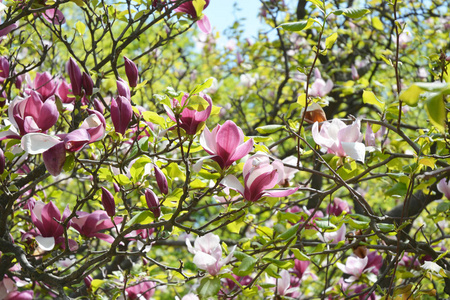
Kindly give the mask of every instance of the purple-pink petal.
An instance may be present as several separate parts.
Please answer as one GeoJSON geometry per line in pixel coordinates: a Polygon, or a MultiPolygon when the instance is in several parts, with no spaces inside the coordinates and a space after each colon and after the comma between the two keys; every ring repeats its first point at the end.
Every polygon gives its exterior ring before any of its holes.
{"type": "Polygon", "coordinates": [[[46,168],[50,174],[54,176],[58,176],[61,172],[65,162],[66,156],[66,154],[64,142],[59,142],[61,143],[57,144],[43,153],[43,160],[46,167],[46,168]]]}

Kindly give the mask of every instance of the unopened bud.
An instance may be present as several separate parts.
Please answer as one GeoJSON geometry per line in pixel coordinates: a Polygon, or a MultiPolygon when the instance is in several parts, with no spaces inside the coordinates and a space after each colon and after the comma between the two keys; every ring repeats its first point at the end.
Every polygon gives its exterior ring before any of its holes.
{"type": "Polygon", "coordinates": [[[91,95],[93,94],[93,88],[94,84],[92,79],[87,73],[83,72],[82,77],[82,84],[85,91],[85,94],[90,96],[91,95]]]}
{"type": "Polygon", "coordinates": [[[156,165],[154,165],[154,168],[156,180],[158,187],[161,193],[167,195],[168,193],[168,183],[166,178],[164,174],[160,168],[156,165]]]}
{"type": "Polygon", "coordinates": [[[76,62],[73,58],[70,58],[66,66],[67,73],[68,73],[70,78],[72,89],[72,93],[77,96],[81,95],[82,87],[82,75],[79,67],[76,62]]]}
{"type": "Polygon", "coordinates": [[[132,87],[136,87],[138,83],[138,78],[139,76],[138,69],[135,63],[126,57],[124,56],[125,65],[125,69],[126,75],[128,79],[129,85],[132,87]]]}
{"type": "Polygon", "coordinates": [[[148,206],[150,210],[154,215],[157,220],[160,217],[161,213],[160,204],[159,206],[159,201],[155,193],[150,189],[146,189],[145,192],[145,198],[148,206]]]}
{"type": "Polygon", "coordinates": [[[3,173],[5,169],[5,156],[3,151],[0,147],[0,174],[4,174],[3,173]]]}
{"type": "Polygon", "coordinates": [[[107,212],[108,216],[113,217],[115,214],[115,204],[114,197],[111,192],[109,192],[106,188],[102,187],[102,196],[101,200],[106,212],[107,212]]]}

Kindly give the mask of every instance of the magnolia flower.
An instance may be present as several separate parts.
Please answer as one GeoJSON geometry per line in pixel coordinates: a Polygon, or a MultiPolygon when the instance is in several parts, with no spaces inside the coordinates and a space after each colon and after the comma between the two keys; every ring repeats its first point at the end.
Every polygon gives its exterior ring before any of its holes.
{"type": "Polygon", "coordinates": [[[339,119],[333,119],[333,122],[323,122],[319,132],[319,122],[315,122],[312,128],[312,134],[315,142],[322,147],[327,149],[329,153],[342,157],[350,156],[353,160],[364,162],[365,156],[365,145],[361,143],[363,136],[360,131],[360,119],[357,120],[350,125],[347,125],[339,119]]]}
{"type": "Polygon", "coordinates": [[[249,74],[245,73],[240,75],[240,82],[244,87],[249,88],[255,84],[258,78],[255,74],[255,77],[254,77],[249,74]]]}
{"type": "Polygon", "coordinates": [[[323,97],[327,95],[332,89],[334,85],[330,78],[329,80],[328,78],[327,82],[326,82],[322,79],[320,71],[316,68],[315,69],[315,80],[311,87],[311,89],[309,93],[311,97],[323,97]]]}
{"type": "Polygon", "coordinates": [[[359,79],[360,77],[358,73],[358,71],[355,66],[356,65],[352,65],[351,67],[351,71],[352,79],[353,80],[355,81],[359,79]]]}
{"type": "Polygon", "coordinates": [[[65,18],[62,12],[59,10],[55,8],[51,8],[53,9],[48,9],[44,11],[43,16],[47,21],[56,25],[61,25],[65,23],[65,18]]]}
{"type": "Polygon", "coordinates": [[[450,182],[449,180],[444,178],[445,179],[440,180],[440,181],[437,186],[437,188],[440,192],[444,194],[446,198],[450,200],[450,182]]]}
{"type": "Polygon", "coordinates": [[[65,152],[76,152],[81,150],[86,145],[102,139],[104,137],[106,124],[104,117],[97,111],[88,110],[91,115],[83,121],[79,129],[73,131],[68,134],[62,135],[55,137],[40,133],[30,133],[23,136],[21,140],[21,148],[31,155],[43,153],[44,164],[51,175],[56,176],[60,174],[65,161],[65,152]]]}
{"type": "Polygon", "coordinates": [[[223,266],[230,262],[233,256],[236,246],[233,246],[230,251],[228,256],[226,258],[222,258],[222,248],[220,244],[220,238],[216,235],[212,233],[209,233],[204,236],[197,238],[194,243],[194,248],[189,240],[190,239],[186,239],[186,244],[189,252],[195,255],[193,261],[197,266],[199,268],[208,272],[209,274],[214,276],[220,274],[223,266]]]}
{"type": "Polygon", "coordinates": [[[27,87],[28,87],[25,91],[26,93],[31,95],[31,91],[35,91],[41,95],[42,101],[45,101],[56,93],[56,90],[59,84],[59,80],[54,78],[49,72],[37,73],[33,82],[27,72],[25,79],[27,83],[27,87]]]}
{"type": "Polygon", "coordinates": [[[63,79],[62,79],[56,91],[56,95],[60,98],[62,102],[68,104],[68,103],[72,103],[75,101],[75,97],[70,97],[71,93],[72,86],[63,79]]]}
{"type": "Polygon", "coordinates": [[[210,158],[217,162],[222,169],[226,169],[232,165],[236,161],[248,154],[253,148],[253,139],[250,139],[246,142],[244,142],[244,133],[233,121],[229,120],[222,125],[218,125],[210,132],[208,128],[203,131],[200,138],[200,143],[206,152],[210,154],[211,156],[203,158],[201,161],[206,158],[210,158]]]}
{"type": "MultiPolygon", "coordinates": [[[[404,32],[402,32],[399,36],[399,44],[400,48],[405,49],[407,48],[409,43],[413,40],[413,38],[410,32],[406,31],[404,32]]],[[[394,39],[395,41],[395,36],[394,39]]]]}
{"type": "Polygon", "coordinates": [[[157,220],[160,217],[161,213],[161,209],[158,198],[154,192],[150,189],[149,188],[145,190],[145,198],[149,209],[154,215],[157,220]]]}
{"type": "Polygon", "coordinates": [[[207,16],[201,12],[208,7],[210,0],[202,0],[198,1],[196,0],[194,1],[190,1],[182,4],[174,10],[176,12],[188,14],[192,19],[197,21],[198,26],[201,31],[207,34],[211,32],[211,27],[210,22],[207,16]],[[195,1],[195,6],[194,4],[195,1]]]}
{"type": "Polygon", "coordinates": [[[281,277],[282,278],[277,280],[277,284],[276,291],[277,289],[277,294],[281,296],[289,296],[287,295],[297,290],[296,288],[290,288],[291,277],[288,271],[283,269],[284,270],[281,270],[279,274],[281,277]]]}
{"type": "Polygon", "coordinates": [[[322,234],[323,233],[318,232],[317,234],[320,240],[327,243],[337,243],[341,241],[345,240],[346,231],[346,227],[344,223],[337,231],[331,232],[326,232],[322,234]]]}
{"type": "Polygon", "coordinates": [[[96,237],[110,243],[114,241],[113,237],[109,235],[104,233],[100,233],[99,231],[107,229],[113,228],[115,223],[120,223],[123,218],[119,217],[115,218],[113,223],[110,218],[105,211],[97,210],[92,213],[88,213],[81,211],[77,211],[77,218],[72,219],[72,227],[78,231],[82,235],[88,238],[96,237]]]}
{"type": "Polygon", "coordinates": [[[33,90],[28,97],[24,98],[17,97],[10,105],[8,109],[9,120],[19,131],[21,136],[28,133],[39,132],[45,132],[55,124],[59,117],[59,113],[53,97],[47,99],[47,101],[43,102],[40,95],[33,90]]]}
{"type": "Polygon", "coordinates": [[[127,299],[132,300],[147,300],[151,298],[154,294],[155,292],[156,283],[152,281],[144,280],[137,284],[131,285],[125,289],[125,291],[127,295],[127,299]]]}
{"type": "Polygon", "coordinates": [[[160,168],[155,164],[154,167],[155,176],[158,187],[161,193],[167,195],[169,191],[168,188],[168,184],[166,176],[164,174],[160,168]]]}
{"type": "Polygon", "coordinates": [[[353,256],[348,256],[347,260],[345,265],[339,262],[337,262],[337,267],[343,272],[347,274],[352,275],[344,281],[348,282],[353,282],[357,280],[361,276],[365,269],[368,262],[368,260],[367,256],[363,258],[361,258],[353,256]]]}
{"type": "MultiPolygon", "coordinates": [[[[67,204],[62,216],[59,210],[52,201],[46,204],[38,200],[30,210],[31,220],[38,230],[35,234],[35,239],[41,249],[45,251],[50,251],[58,244],[65,249],[64,229],[60,222],[64,221],[70,214],[70,211],[67,204]]],[[[69,249],[73,250],[77,248],[77,243],[70,239],[68,239],[69,249]]],[[[70,227],[71,222],[67,223],[70,227]]]]}
{"type": "Polygon", "coordinates": [[[376,137],[371,127],[370,123],[367,123],[367,127],[364,140],[365,140],[365,145],[368,147],[375,147],[376,145],[376,137]]]}
{"type": "Polygon", "coordinates": [[[227,187],[238,191],[246,200],[254,202],[265,196],[272,197],[283,197],[288,196],[296,192],[299,188],[283,189],[273,189],[277,184],[281,178],[284,178],[284,166],[282,162],[278,160],[276,160],[271,163],[269,157],[264,154],[256,154],[247,160],[243,169],[244,187],[234,175],[228,175],[222,180],[221,184],[227,187]]]}
{"type": "Polygon", "coordinates": [[[333,203],[330,203],[327,208],[327,214],[330,215],[338,216],[345,212],[348,213],[352,212],[351,211],[350,207],[347,201],[341,199],[337,197],[336,196],[333,200],[333,203]]]}
{"type": "Polygon", "coordinates": [[[299,286],[300,283],[303,278],[304,277],[311,276],[313,280],[317,280],[318,277],[309,270],[310,261],[302,261],[295,259],[294,262],[294,266],[292,270],[291,271],[292,274],[296,275],[297,279],[291,277],[291,286],[299,286]]]}
{"type": "MultiPolygon", "coordinates": [[[[185,130],[186,134],[194,135],[201,126],[207,120],[211,113],[212,109],[212,102],[211,98],[207,95],[200,92],[198,96],[203,98],[209,105],[205,109],[201,111],[185,108],[183,110],[179,115],[179,119],[178,121],[181,128],[185,130]]],[[[185,94],[182,98],[180,104],[177,99],[172,99],[172,108],[169,108],[166,104],[164,107],[168,115],[171,120],[177,123],[177,119],[173,110],[174,109],[185,106],[187,101],[189,97],[189,94],[185,94]]]]}

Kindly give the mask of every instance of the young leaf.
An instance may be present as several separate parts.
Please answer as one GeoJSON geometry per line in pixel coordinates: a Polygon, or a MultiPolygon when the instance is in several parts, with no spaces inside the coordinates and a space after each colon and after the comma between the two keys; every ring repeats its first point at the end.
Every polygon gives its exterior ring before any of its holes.
{"type": "Polygon", "coordinates": [[[426,98],[425,107],[426,110],[431,122],[440,132],[444,132],[445,127],[445,123],[446,111],[442,93],[428,93],[428,97],[426,98]]]}
{"type": "Polygon", "coordinates": [[[270,134],[275,132],[285,127],[284,126],[284,125],[271,124],[273,125],[269,125],[261,126],[255,129],[260,133],[263,134],[270,134]]]}
{"type": "Polygon", "coordinates": [[[336,40],[337,40],[338,35],[336,32],[330,35],[330,36],[326,38],[325,45],[326,45],[326,49],[331,49],[333,46],[336,40]]]}
{"type": "Polygon", "coordinates": [[[198,93],[210,87],[212,87],[211,86],[213,82],[213,78],[210,78],[201,84],[196,86],[190,93],[190,95],[193,95],[198,93]]]}
{"type": "Polygon", "coordinates": [[[374,105],[380,108],[382,112],[383,110],[384,112],[385,103],[377,98],[373,92],[371,91],[363,91],[363,102],[366,103],[374,105]]]}
{"type": "Polygon", "coordinates": [[[370,10],[361,8],[356,8],[351,7],[344,9],[342,9],[332,13],[339,15],[340,14],[342,14],[347,17],[353,19],[357,19],[362,17],[368,13],[370,12],[370,10]]]}
{"type": "Polygon", "coordinates": [[[405,103],[410,106],[416,106],[418,102],[420,96],[423,92],[424,91],[415,84],[413,84],[407,89],[402,91],[399,96],[399,100],[403,101],[405,103]]]}
{"type": "Polygon", "coordinates": [[[309,19],[307,20],[303,20],[296,22],[284,23],[280,25],[283,29],[288,31],[295,32],[296,32],[308,29],[309,28],[313,25],[314,21],[313,19],[309,19]]]}
{"type": "Polygon", "coordinates": [[[199,288],[198,288],[200,296],[203,298],[207,298],[212,296],[216,296],[220,290],[222,286],[219,277],[210,278],[212,277],[202,278],[199,288]]]}

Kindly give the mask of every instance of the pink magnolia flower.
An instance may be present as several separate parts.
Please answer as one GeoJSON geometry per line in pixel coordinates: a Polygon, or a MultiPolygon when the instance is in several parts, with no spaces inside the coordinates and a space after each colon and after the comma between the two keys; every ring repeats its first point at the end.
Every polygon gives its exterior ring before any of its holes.
{"type": "Polygon", "coordinates": [[[59,10],[55,8],[51,8],[53,9],[47,9],[43,14],[44,19],[45,19],[49,22],[54,24],[55,25],[61,25],[65,23],[65,18],[62,12],[59,10]]]}
{"type": "Polygon", "coordinates": [[[337,262],[337,267],[343,272],[347,274],[352,275],[344,281],[348,282],[353,282],[360,278],[361,274],[362,275],[366,268],[368,261],[368,257],[361,258],[354,256],[349,256],[346,261],[345,265],[339,262],[337,262]]]}
{"type": "Polygon", "coordinates": [[[327,208],[327,214],[330,215],[340,216],[343,212],[350,213],[351,211],[350,207],[347,201],[341,199],[337,197],[336,196],[333,200],[333,203],[330,203],[327,208]]]}
{"type": "MultiPolygon", "coordinates": [[[[199,28],[202,32],[207,33],[207,34],[211,32],[211,27],[210,22],[207,16],[202,13],[202,11],[208,7],[210,0],[205,0],[204,6],[195,7],[192,1],[187,2],[182,4],[173,11],[177,12],[184,13],[190,16],[193,20],[197,20],[197,24],[199,28]]],[[[197,1],[197,3],[201,3],[201,1],[197,1]]]]}
{"type": "Polygon", "coordinates": [[[376,137],[372,129],[370,124],[368,123],[367,122],[367,127],[364,140],[365,140],[365,145],[368,147],[375,147],[376,145],[376,137]]]}
{"type": "Polygon", "coordinates": [[[359,79],[360,77],[358,73],[358,71],[355,66],[356,65],[352,65],[351,67],[351,71],[352,79],[353,80],[355,81],[359,79]]]}
{"type": "Polygon", "coordinates": [[[118,96],[117,99],[113,98],[111,102],[111,119],[113,123],[116,132],[120,133],[124,135],[132,118],[133,113],[131,103],[127,98],[122,96],[118,96]]]}
{"type": "Polygon", "coordinates": [[[117,81],[116,80],[118,95],[127,98],[129,101],[131,98],[131,92],[128,85],[123,79],[119,77],[117,81]]]}
{"type": "MultiPolygon", "coordinates": [[[[54,203],[50,201],[49,203],[45,204],[41,201],[37,201],[32,208],[30,208],[31,219],[38,231],[34,233],[36,241],[41,249],[45,251],[49,251],[53,249],[55,245],[59,245],[63,248],[65,248],[64,229],[60,222],[64,221],[71,213],[67,205],[62,216],[59,210],[54,203]]],[[[68,241],[70,250],[76,249],[78,246],[76,242],[70,239],[68,241]]],[[[71,222],[67,223],[70,227],[71,222]]]]}
{"type": "Polygon", "coordinates": [[[110,218],[105,211],[98,210],[91,213],[87,213],[82,211],[78,211],[77,214],[78,217],[71,220],[72,222],[72,227],[78,231],[82,235],[88,238],[92,238],[95,237],[103,240],[109,243],[113,243],[114,239],[111,235],[99,232],[102,230],[113,228],[115,223],[120,223],[123,218],[119,217],[114,218],[114,223],[112,222],[110,218]]]}
{"type": "MultiPolygon", "coordinates": [[[[18,97],[12,101],[8,109],[9,120],[19,131],[20,135],[24,135],[28,133],[41,132],[45,132],[55,124],[59,117],[59,113],[53,97],[47,99],[47,101],[43,102],[41,96],[36,91],[31,91],[30,95],[25,98],[18,97]]],[[[19,136],[16,136],[17,139],[19,136]]]]}
{"type": "MultiPolygon", "coordinates": [[[[179,119],[180,127],[185,130],[186,134],[194,135],[204,122],[207,120],[211,113],[212,109],[212,102],[211,98],[207,95],[200,92],[198,96],[201,97],[209,104],[207,108],[202,111],[198,111],[188,108],[184,108],[179,115],[179,119]]],[[[167,107],[169,106],[163,105],[169,117],[172,121],[177,122],[176,116],[172,109],[175,109],[187,105],[186,101],[188,100],[189,94],[185,94],[182,99],[180,104],[177,99],[173,99],[172,104],[172,108],[167,107]]]]}
{"type": "Polygon", "coordinates": [[[346,230],[346,225],[344,224],[336,231],[332,232],[328,232],[322,233],[318,232],[317,234],[320,240],[327,243],[337,243],[341,241],[345,240],[346,230]]]}
{"type": "Polygon", "coordinates": [[[65,81],[65,79],[62,79],[56,91],[56,93],[63,103],[72,103],[75,101],[75,97],[70,97],[72,88],[70,84],[65,81]]]}
{"type": "Polygon", "coordinates": [[[81,150],[86,145],[102,139],[104,137],[106,124],[104,117],[98,111],[88,110],[91,115],[83,121],[79,128],[67,134],[60,135],[56,137],[40,133],[30,133],[23,136],[21,140],[22,149],[33,155],[43,153],[44,164],[51,175],[56,176],[60,174],[65,161],[65,157],[66,151],[71,152],[76,152],[81,150]]]}
{"type": "Polygon", "coordinates": [[[42,73],[36,73],[36,76],[33,82],[28,73],[25,77],[28,87],[25,91],[26,93],[31,95],[31,91],[34,91],[40,94],[42,101],[46,101],[49,98],[55,95],[57,88],[59,84],[59,80],[55,78],[48,72],[42,73]]]}
{"type": "Polygon", "coordinates": [[[284,166],[282,162],[278,160],[271,162],[269,157],[264,154],[255,154],[247,160],[243,169],[244,187],[234,175],[227,175],[223,180],[221,184],[237,191],[247,200],[254,202],[265,196],[272,197],[283,197],[288,196],[296,192],[299,188],[283,189],[273,189],[279,181],[279,178],[284,178],[284,166]]]}
{"type": "Polygon", "coordinates": [[[292,274],[296,275],[296,279],[291,277],[291,286],[299,286],[301,281],[304,277],[311,276],[316,281],[318,277],[309,270],[310,261],[302,261],[295,259],[294,262],[294,267],[291,271],[292,274]]]}
{"type": "Polygon", "coordinates": [[[332,89],[334,85],[330,78],[329,80],[328,78],[327,82],[326,82],[322,79],[320,71],[316,68],[315,69],[315,80],[311,87],[311,89],[309,93],[311,97],[323,97],[327,95],[332,89]]]}
{"type": "Polygon", "coordinates": [[[136,284],[130,286],[125,289],[126,295],[127,293],[127,299],[132,300],[143,300],[143,299],[147,300],[151,298],[154,294],[155,292],[156,283],[152,281],[146,280],[144,280],[136,284]]]}
{"type": "Polygon", "coordinates": [[[444,178],[445,179],[440,180],[440,181],[437,186],[437,188],[440,192],[444,194],[447,199],[450,199],[450,182],[449,180],[444,178]]]}
{"type": "Polygon", "coordinates": [[[199,297],[196,295],[192,293],[189,293],[184,296],[183,297],[181,300],[199,300],[199,297]]]}
{"type": "Polygon", "coordinates": [[[161,214],[161,210],[158,198],[154,192],[150,189],[149,188],[145,190],[145,197],[149,210],[152,212],[156,219],[158,219],[159,218],[161,214]]]}
{"type": "Polygon", "coordinates": [[[297,290],[295,287],[291,288],[291,276],[288,271],[283,269],[284,270],[281,270],[279,274],[282,278],[277,279],[277,285],[276,287],[277,295],[283,296],[287,296],[297,290]]]}
{"type": "Polygon", "coordinates": [[[233,246],[230,251],[229,254],[226,258],[222,258],[222,248],[220,244],[220,238],[216,235],[212,233],[209,233],[204,236],[197,238],[194,243],[194,248],[189,240],[190,239],[186,239],[186,244],[189,252],[195,255],[193,261],[197,266],[199,268],[208,272],[209,274],[214,276],[219,274],[223,266],[230,262],[233,256],[236,246],[233,246]]]}
{"type": "Polygon", "coordinates": [[[365,156],[365,146],[362,142],[363,136],[360,131],[360,119],[356,120],[353,124],[347,125],[339,119],[333,119],[333,122],[323,122],[319,132],[319,123],[314,123],[312,130],[313,140],[320,146],[327,149],[329,153],[342,157],[350,156],[353,160],[364,162],[365,156]]]}
{"type": "Polygon", "coordinates": [[[236,161],[248,154],[253,148],[253,139],[250,139],[246,142],[244,142],[244,133],[233,121],[229,120],[222,125],[218,125],[210,132],[208,128],[203,131],[200,138],[200,143],[206,152],[210,154],[210,158],[217,162],[222,169],[226,169],[232,165],[236,161]]]}

